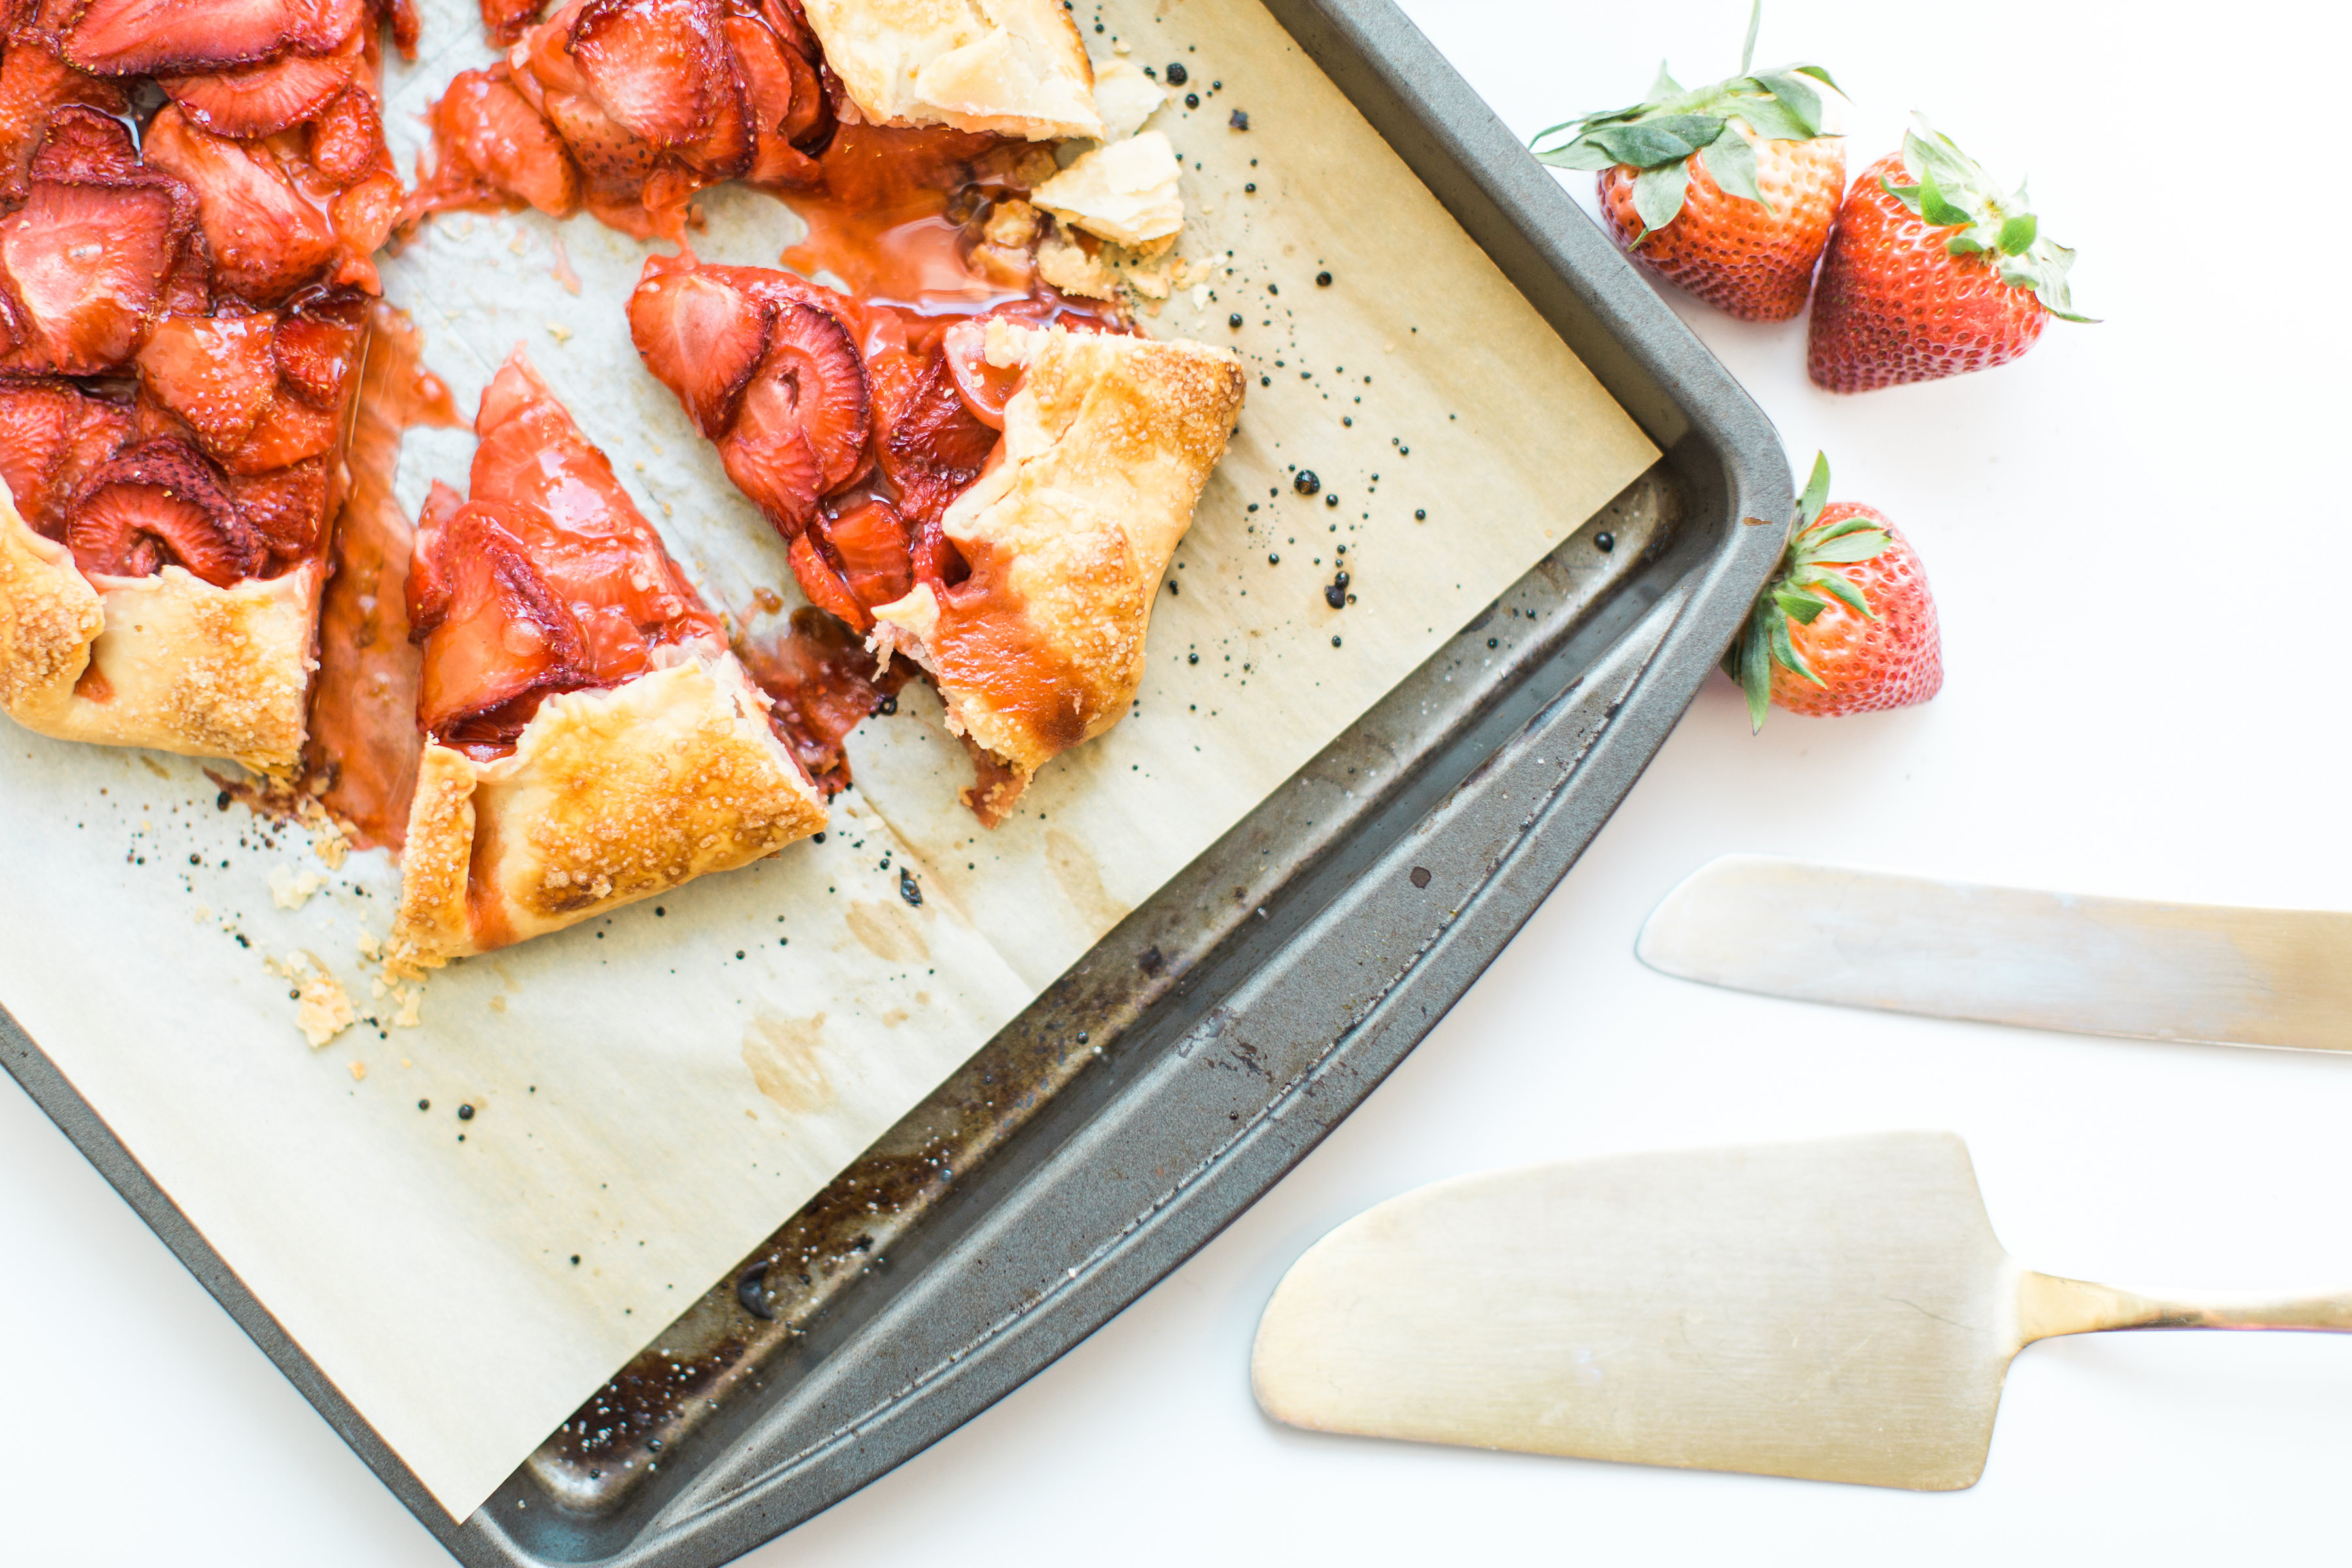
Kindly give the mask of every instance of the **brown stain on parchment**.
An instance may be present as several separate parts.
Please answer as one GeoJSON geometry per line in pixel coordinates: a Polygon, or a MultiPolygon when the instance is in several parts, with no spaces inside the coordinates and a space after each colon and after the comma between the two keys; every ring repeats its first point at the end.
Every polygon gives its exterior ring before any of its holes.
{"type": "Polygon", "coordinates": [[[864,948],[887,963],[911,963],[928,961],[929,954],[927,941],[910,918],[900,908],[868,900],[854,900],[845,918],[849,931],[864,948]]]}
{"type": "Polygon", "coordinates": [[[1047,864],[1062,891],[1088,929],[1097,935],[1110,930],[1129,912],[1129,907],[1110,897],[1104,885],[1097,860],[1075,837],[1057,827],[1046,830],[1045,844],[1047,864]]]}
{"type": "Polygon", "coordinates": [[[764,1015],[746,1026],[741,1051],[742,1058],[761,1093],[784,1110],[794,1114],[821,1112],[836,1103],[837,1094],[825,1072],[820,1054],[825,1014],[820,1013],[802,1020],[764,1015]]]}

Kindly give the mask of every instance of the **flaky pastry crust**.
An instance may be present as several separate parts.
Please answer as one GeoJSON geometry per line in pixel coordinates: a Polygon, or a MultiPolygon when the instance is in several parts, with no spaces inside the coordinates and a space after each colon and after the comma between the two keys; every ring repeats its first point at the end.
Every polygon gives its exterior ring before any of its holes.
{"type": "Polygon", "coordinates": [[[761,700],[731,654],[667,650],[669,662],[612,689],[552,696],[539,709],[509,754],[484,763],[436,742],[425,747],[402,861],[403,883],[392,948],[397,965],[425,968],[545,934],[710,873],[738,868],[824,827],[824,802],[770,730],[761,700]]]}
{"type": "Polygon", "coordinates": [[[24,727],[58,739],[231,759],[257,772],[288,775],[299,763],[310,681],[316,668],[313,631],[325,568],[315,561],[277,578],[215,587],[173,565],[152,577],[85,579],[66,546],[32,531],[0,485],[0,705],[24,727]]]}
{"type": "Polygon", "coordinates": [[[971,568],[969,579],[939,594],[927,584],[876,610],[875,651],[903,651],[934,677],[946,706],[949,728],[1000,762],[965,798],[990,826],[1002,817],[1045,761],[1110,729],[1127,710],[1142,676],[1145,639],[1160,582],[1228,438],[1244,395],[1243,374],[1227,356],[1197,343],[1025,327],[992,321],[986,352],[995,364],[1025,363],[1023,381],[1005,408],[1003,438],[982,475],[948,510],[942,526],[971,568]]]}
{"type": "Polygon", "coordinates": [[[805,0],[803,9],[823,47],[826,60],[860,111],[875,123],[903,126],[936,124],[1037,140],[1103,136],[1106,129],[1092,100],[1093,73],[1074,18],[1056,0],[805,0]]]}

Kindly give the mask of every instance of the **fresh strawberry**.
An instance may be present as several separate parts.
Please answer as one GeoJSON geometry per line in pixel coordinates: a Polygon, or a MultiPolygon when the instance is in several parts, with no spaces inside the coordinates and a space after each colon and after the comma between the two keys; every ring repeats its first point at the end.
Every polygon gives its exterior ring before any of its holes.
{"type": "Polygon", "coordinates": [[[1760,2],[1751,20],[1738,77],[1686,91],[1662,68],[1648,102],[1549,127],[1533,140],[1538,160],[1553,166],[1598,171],[1602,214],[1613,236],[1638,258],[1680,287],[1743,321],[1788,321],[1801,311],[1835,212],[1845,170],[1843,140],[1822,130],[1821,97],[1809,79],[1835,87],[1827,71],[1815,65],[1797,65],[1750,74],[1760,2]]]}
{"type": "Polygon", "coordinates": [[[140,577],[156,574],[166,565],[179,565],[215,586],[227,586],[261,570],[267,555],[260,533],[239,515],[220,477],[195,449],[180,441],[155,441],[125,450],[99,469],[83,487],[67,523],[66,542],[86,574],[140,577]]]}
{"type": "Polygon", "coordinates": [[[1801,715],[1835,716],[1921,704],[1937,695],[1943,679],[1937,616],[1923,568],[1900,531],[1873,508],[1854,503],[1825,503],[1831,476],[1825,457],[1817,457],[1780,565],[1760,594],[1724,666],[1746,691],[1752,726],[1760,729],[1768,701],[1801,715]]]}
{"type": "Polygon", "coordinates": [[[1974,162],[1924,123],[1906,135],[1903,149],[1864,169],[1845,198],[1822,272],[1809,330],[1809,373],[1824,390],[1850,394],[2000,365],[2024,353],[2038,339],[2049,317],[2087,322],[2072,309],[2067,275],[2074,252],[2042,237],[2023,187],[2003,197],[1974,162]]]}

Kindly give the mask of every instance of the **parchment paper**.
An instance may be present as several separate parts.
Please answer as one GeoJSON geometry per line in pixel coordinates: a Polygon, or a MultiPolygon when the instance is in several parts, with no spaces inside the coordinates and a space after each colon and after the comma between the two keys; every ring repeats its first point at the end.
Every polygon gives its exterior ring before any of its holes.
{"type": "MultiPolygon", "coordinates": [[[[379,852],[324,868],[299,833],[252,818],[187,761],[0,735],[0,789],[11,804],[0,926],[0,996],[197,1227],[453,1516],[464,1517],[611,1373],[1071,963],[1655,458],[1649,443],[1276,24],[1244,0],[1173,0],[1077,12],[1091,49],[1186,64],[1199,110],[1172,102],[1154,119],[1183,155],[1190,220],[1180,253],[1207,271],[1147,325],[1240,351],[1252,377],[1239,433],[1170,573],[1134,716],[1045,770],[1014,819],[987,834],[955,802],[969,768],[922,688],[852,739],[857,788],[839,799],[824,841],[436,977],[406,1026],[399,995],[373,996],[363,944],[388,928],[397,872],[379,852]],[[362,1020],[315,1053],[294,1028],[302,967],[339,976],[362,1020]],[[1343,544],[1354,605],[1323,601],[1343,544]],[[1312,468],[1322,489],[1298,495],[1292,468],[1312,468]]],[[[781,629],[754,590],[798,602],[780,545],[630,350],[621,304],[649,249],[583,218],[561,226],[530,216],[442,218],[384,269],[388,296],[412,311],[463,409],[520,340],[711,599],[753,636],[781,629]]],[[[423,139],[417,118],[455,69],[489,58],[472,5],[432,0],[419,64],[391,68],[388,128],[405,167],[423,139]]],[[[772,265],[802,226],[772,199],[733,188],[706,196],[705,258],[772,265]]],[[[435,476],[463,485],[470,435],[419,430],[404,449],[398,492],[413,509],[435,476]]]]}

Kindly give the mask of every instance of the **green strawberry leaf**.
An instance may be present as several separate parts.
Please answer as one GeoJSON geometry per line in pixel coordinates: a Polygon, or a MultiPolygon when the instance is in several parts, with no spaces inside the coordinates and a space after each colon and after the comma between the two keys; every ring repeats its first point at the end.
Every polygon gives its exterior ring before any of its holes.
{"type": "Polygon", "coordinates": [[[1707,173],[1727,194],[1759,203],[1769,213],[1775,210],[1763,197],[1757,184],[1758,165],[1754,149],[1733,125],[1727,123],[1717,138],[1698,155],[1707,173]]]}
{"type": "Polygon", "coordinates": [[[1580,137],[1559,148],[1540,151],[1536,153],[1538,162],[1549,166],[1595,172],[1613,165],[1620,161],[1590,137],[1580,137]]]}
{"type": "Polygon", "coordinates": [[[1811,64],[1803,64],[1789,68],[1793,72],[1811,76],[1843,95],[1843,90],[1825,68],[1811,64]]]}
{"type": "Polygon", "coordinates": [[[1770,651],[1773,660],[1819,687],[1827,683],[1815,672],[1795,647],[1789,633],[1789,620],[1783,616],[1769,617],[1768,629],[1770,638],[1770,651]]]}
{"type": "Polygon", "coordinates": [[[1800,530],[1809,528],[1817,518],[1825,504],[1830,482],[1830,471],[1825,454],[1817,452],[1816,460],[1797,506],[1794,526],[1800,530]]]}
{"type": "Polygon", "coordinates": [[[1982,252],[1988,247],[1965,234],[1955,236],[1947,241],[1945,247],[1947,254],[1956,258],[1982,252]]]}
{"type": "Polygon", "coordinates": [[[1665,226],[1680,213],[1685,200],[1688,176],[1688,163],[1676,161],[1656,168],[1644,169],[1634,177],[1632,194],[1633,205],[1644,227],[1644,236],[1665,226]]]}
{"type": "Polygon", "coordinates": [[[1927,221],[1937,226],[1958,226],[1970,224],[1972,214],[1945,198],[1939,188],[1932,172],[1922,174],[1918,189],[1920,214],[1927,221]]]}
{"type": "Polygon", "coordinates": [[[1827,601],[1792,586],[1774,590],[1771,595],[1774,603],[1790,618],[1805,625],[1811,625],[1827,606],[1827,601]]]}
{"type": "Polygon", "coordinates": [[[1819,130],[1775,98],[1746,93],[1730,100],[1724,106],[1727,111],[1745,121],[1761,140],[1804,141],[1814,139],[1819,130]]]}
{"type": "Polygon", "coordinates": [[[1817,545],[1877,527],[1866,518],[1857,515],[1827,524],[1819,524],[1803,531],[1796,541],[1797,554],[1811,556],[1817,545]]]}
{"type": "Polygon", "coordinates": [[[1880,618],[1871,607],[1857,585],[1842,573],[1817,571],[1810,575],[1809,585],[1829,593],[1836,597],[1853,612],[1874,621],[1880,618]]]}
{"type": "Polygon", "coordinates": [[[1807,552],[1811,561],[1825,563],[1851,563],[1874,559],[1885,550],[1891,542],[1890,536],[1883,531],[1872,528],[1838,539],[1807,552]]]}
{"type": "Polygon", "coordinates": [[[1634,122],[1600,127],[1587,134],[1608,150],[1617,161],[1643,170],[1685,159],[1717,138],[1726,123],[1721,117],[1703,114],[1679,114],[1634,122]]]}
{"type": "Polygon", "coordinates": [[[2006,256],[2016,257],[2025,255],[2033,245],[2038,233],[2038,221],[2033,214],[2024,213],[2009,217],[2002,225],[1998,241],[1998,248],[2006,256]]]}
{"type": "Polygon", "coordinates": [[[1654,103],[1682,96],[1685,90],[1671,77],[1666,62],[1662,60],[1659,71],[1649,91],[1649,99],[1654,103]]]}
{"type": "Polygon", "coordinates": [[[1770,695],[1770,658],[1765,626],[1767,610],[1760,605],[1748,616],[1739,643],[1739,667],[1737,674],[1745,692],[1753,733],[1760,731],[1770,695]]]}

